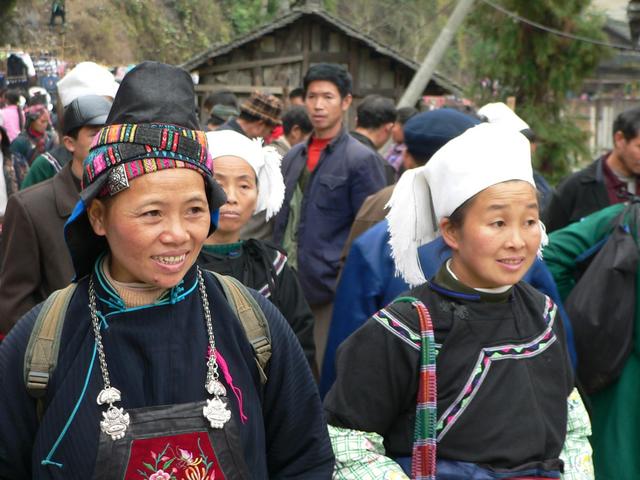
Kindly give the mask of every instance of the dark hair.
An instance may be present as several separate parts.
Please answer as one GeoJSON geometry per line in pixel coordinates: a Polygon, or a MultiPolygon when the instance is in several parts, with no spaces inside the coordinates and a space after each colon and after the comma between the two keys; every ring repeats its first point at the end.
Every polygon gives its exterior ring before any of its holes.
{"type": "Polygon", "coordinates": [[[413,107],[403,107],[397,110],[397,114],[396,121],[402,125],[403,125],[412,117],[418,113],[417,109],[413,107]]]}
{"type": "Polygon", "coordinates": [[[211,124],[215,126],[219,126],[224,124],[225,120],[220,117],[216,115],[212,115],[207,119],[207,124],[211,124]]]}
{"type": "Polygon", "coordinates": [[[19,103],[20,99],[20,94],[19,90],[11,89],[6,91],[5,97],[8,105],[16,105],[19,103]]]}
{"type": "Polygon", "coordinates": [[[238,118],[250,123],[255,123],[261,121],[270,126],[276,126],[277,124],[268,120],[264,118],[253,115],[243,110],[241,110],[239,115],[238,118]]]}
{"type": "Polygon", "coordinates": [[[386,124],[396,122],[397,112],[394,103],[392,99],[378,95],[367,95],[361,102],[357,108],[357,126],[366,129],[376,129],[386,124]]]}
{"type": "Polygon", "coordinates": [[[409,153],[417,166],[423,166],[430,160],[432,155],[415,154],[407,150],[407,153],[409,153]]]}
{"type": "Polygon", "coordinates": [[[627,141],[634,139],[640,132],[640,107],[635,107],[619,114],[616,118],[613,124],[613,135],[619,131],[622,133],[627,141]]]}
{"type": "Polygon", "coordinates": [[[478,195],[478,193],[468,199],[455,209],[453,213],[448,217],[449,221],[453,228],[458,230],[462,228],[467,213],[469,209],[472,205],[478,195]]]}
{"type": "Polygon", "coordinates": [[[523,129],[519,132],[524,135],[529,141],[531,143],[535,143],[537,140],[537,136],[533,130],[534,129],[528,128],[523,129]]]}
{"type": "Polygon", "coordinates": [[[41,105],[47,105],[47,99],[46,95],[40,92],[38,92],[27,100],[27,104],[28,106],[41,105]]]}
{"type": "Polygon", "coordinates": [[[352,93],[352,78],[349,72],[343,66],[336,64],[322,63],[311,66],[304,76],[303,83],[303,88],[305,97],[310,84],[315,81],[327,81],[333,83],[337,88],[342,98],[343,98],[352,93]]]}
{"type": "Polygon", "coordinates": [[[214,106],[219,104],[234,107],[232,108],[238,109],[238,100],[235,94],[230,91],[226,90],[222,90],[210,94],[205,98],[204,103],[204,107],[207,112],[211,110],[214,106]]]}
{"type": "MultiPolygon", "coordinates": [[[[468,211],[471,207],[478,196],[482,192],[478,192],[473,196],[468,199],[455,209],[453,213],[448,217],[450,224],[456,229],[460,229],[463,225],[468,211]]],[[[536,193],[536,197],[538,201],[538,205],[540,206],[540,201],[541,195],[538,189],[535,188],[536,193]]],[[[522,180],[509,180],[499,183],[507,183],[520,181],[522,180]]]]}
{"type": "Polygon", "coordinates": [[[300,97],[304,98],[304,92],[303,88],[299,87],[295,87],[297,88],[292,89],[290,93],[289,94],[288,98],[291,99],[298,97],[300,97]]]}
{"type": "Polygon", "coordinates": [[[67,136],[77,140],[79,132],[82,127],[83,126],[79,126],[64,134],[64,136],[67,136]]]}
{"type": "Polygon", "coordinates": [[[305,134],[311,133],[313,128],[305,108],[299,105],[291,107],[285,111],[282,117],[282,123],[285,136],[290,133],[294,126],[298,126],[305,134]]]}

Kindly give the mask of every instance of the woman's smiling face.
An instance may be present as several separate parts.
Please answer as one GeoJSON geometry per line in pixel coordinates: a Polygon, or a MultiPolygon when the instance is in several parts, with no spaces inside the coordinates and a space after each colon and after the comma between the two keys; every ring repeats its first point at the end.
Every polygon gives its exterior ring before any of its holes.
{"type": "Polygon", "coordinates": [[[208,234],[210,225],[210,213],[202,175],[193,170],[185,168],[172,168],[140,176],[130,181],[130,187],[110,198],[94,200],[89,207],[89,218],[96,235],[106,236],[111,256],[110,270],[114,279],[123,282],[136,282],[170,288],[178,284],[195,261],[208,234]]]}
{"type": "Polygon", "coordinates": [[[473,288],[492,288],[515,284],[521,279],[534,262],[541,240],[541,232],[536,189],[525,181],[510,181],[494,185],[482,191],[473,198],[464,212],[462,225],[453,225],[449,219],[442,219],[441,230],[445,241],[453,250],[451,268],[462,283],[473,288]]]}

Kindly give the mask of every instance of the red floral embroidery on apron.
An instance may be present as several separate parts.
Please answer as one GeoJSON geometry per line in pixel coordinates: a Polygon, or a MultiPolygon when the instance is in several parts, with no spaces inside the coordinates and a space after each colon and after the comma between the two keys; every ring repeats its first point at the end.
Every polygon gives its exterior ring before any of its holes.
{"type": "Polygon", "coordinates": [[[132,444],[130,457],[125,476],[127,480],[136,480],[140,479],[153,480],[225,480],[224,475],[221,470],[206,431],[183,434],[142,439],[135,439],[132,444]]]}

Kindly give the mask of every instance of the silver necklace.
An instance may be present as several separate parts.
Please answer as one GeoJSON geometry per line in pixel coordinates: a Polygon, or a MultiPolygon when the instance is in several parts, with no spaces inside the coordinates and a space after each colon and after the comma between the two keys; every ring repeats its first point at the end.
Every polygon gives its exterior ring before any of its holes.
{"type": "MultiPolygon", "coordinates": [[[[123,438],[130,423],[130,418],[123,408],[114,406],[115,402],[121,401],[121,392],[110,384],[110,379],[105,356],[100,329],[100,322],[96,305],[96,297],[93,276],[89,279],[89,303],[91,319],[104,386],[97,398],[98,405],[109,404],[107,410],[102,413],[103,418],[100,424],[101,431],[110,436],[114,441],[123,438]]],[[[210,356],[207,361],[207,372],[205,384],[205,390],[214,397],[206,400],[206,404],[203,408],[203,414],[213,429],[222,429],[231,417],[231,413],[226,403],[226,389],[220,381],[216,356],[215,340],[208,298],[201,269],[197,266],[197,271],[199,287],[207,329],[210,356]]]]}

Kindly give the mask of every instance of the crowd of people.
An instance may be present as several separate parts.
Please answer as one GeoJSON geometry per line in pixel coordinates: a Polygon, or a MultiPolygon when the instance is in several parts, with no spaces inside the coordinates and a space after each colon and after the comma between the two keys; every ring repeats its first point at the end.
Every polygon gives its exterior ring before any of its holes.
{"type": "Polygon", "coordinates": [[[21,104],[19,92],[5,91],[0,117],[1,154],[0,335],[0,478],[263,479],[436,479],[440,480],[631,479],[640,477],[640,429],[636,417],[640,347],[633,333],[640,317],[631,299],[631,316],[605,318],[592,312],[615,312],[617,299],[637,297],[640,152],[640,107],[620,114],[613,125],[614,148],[552,189],[532,165],[536,133],[504,103],[492,103],[477,110],[396,108],[393,100],[376,94],[357,100],[356,123],[350,131],[345,118],[354,101],[351,74],[341,65],[321,63],[309,67],[300,86],[281,99],[257,91],[241,102],[228,90],[209,95],[198,113],[191,75],[176,67],[155,62],[141,62],[118,84],[107,69],[83,61],[57,84],[59,104],[52,112],[38,95],[21,104]],[[598,278],[625,279],[610,296],[598,278]],[[601,326],[616,318],[603,334],[584,334],[595,323],[601,326]],[[636,255],[620,258],[624,241],[636,255]]]}

